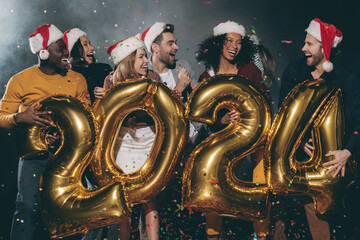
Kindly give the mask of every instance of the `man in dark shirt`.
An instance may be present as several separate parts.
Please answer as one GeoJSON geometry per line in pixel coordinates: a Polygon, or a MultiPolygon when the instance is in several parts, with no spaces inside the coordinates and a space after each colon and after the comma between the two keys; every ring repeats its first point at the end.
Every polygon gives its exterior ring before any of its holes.
{"type": "MultiPolygon", "coordinates": [[[[302,59],[293,62],[284,70],[279,97],[279,106],[289,92],[298,84],[306,80],[322,78],[328,81],[333,81],[336,87],[340,88],[342,92],[345,109],[346,126],[345,139],[345,148],[328,153],[326,157],[333,156],[333,160],[324,164],[324,166],[332,166],[326,173],[335,176],[341,172],[342,177],[345,175],[345,165],[352,154],[355,157],[360,146],[359,132],[360,128],[360,84],[357,77],[338,62],[330,62],[337,51],[337,47],[342,40],[342,33],[335,26],[327,24],[317,18],[312,20],[308,28],[304,46],[302,50],[305,55],[302,59]]],[[[330,232],[328,222],[317,217],[314,208],[314,203],[304,205],[306,212],[312,236],[314,240],[321,239],[330,239],[330,232]]],[[[304,151],[311,157],[313,149],[311,137],[304,145],[304,151]]]]}

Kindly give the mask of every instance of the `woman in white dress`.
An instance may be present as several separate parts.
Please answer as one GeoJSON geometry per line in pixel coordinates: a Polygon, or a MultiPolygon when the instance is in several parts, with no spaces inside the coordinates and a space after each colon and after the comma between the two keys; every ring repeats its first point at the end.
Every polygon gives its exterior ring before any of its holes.
{"type": "MultiPolygon", "coordinates": [[[[153,119],[144,111],[135,111],[127,116],[122,125],[115,146],[115,150],[116,162],[124,173],[130,173],[139,170],[145,162],[153,144],[155,139],[155,127],[153,119]]],[[[106,78],[104,84],[104,88],[96,88],[94,92],[97,98],[102,98],[105,89],[111,87],[116,83],[130,79],[145,77],[160,82],[160,78],[158,74],[148,69],[148,59],[144,47],[144,43],[137,37],[129,37],[109,47],[108,52],[112,59],[116,67],[114,73],[106,78]]],[[[146,228],[147,236],[149,240],[159,240],[159,216],[155,201],[152,200],[144,204],[146,228]]],[[[121,240],[130,238],[130,218],[129,221],[119,225],[119,236],[121,240]]]]}

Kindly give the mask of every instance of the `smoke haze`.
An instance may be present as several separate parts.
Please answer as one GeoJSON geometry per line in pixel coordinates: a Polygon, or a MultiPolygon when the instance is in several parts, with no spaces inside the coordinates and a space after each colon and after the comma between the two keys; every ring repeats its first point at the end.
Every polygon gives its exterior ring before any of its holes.
{"type": "MultiPolygon", "coordinates": [[[[281,77],[283,70],[290,61],[301,56],[301,49],[305,35],[304,31],[313,18],[318,17],[324,21],[332,23],[344,32],[344,59],[355,72],[360,73],[355,67],[360,65],[357,56],[351,46],[355,45],[356,35],[354,20],[356,15],[351,13],[350,5],[345,2],[342,6],[335,5],[335,1],[296,1],[288,1],[280,0],[276,1],[262,0],[212,0],[208,1],[196,0],[106,0],[102,1],[76,0],[69,1],[63,0],[54,1],[44,0],[31,1],[21,0],[1,0],[0,17],[0,28],[1,32],[0,49],[2,60],[0,64],[1,77],[0,96],[4,93],[6,84],[10,77],[20,71],[37,63],[37,57],[30,52],[28,40],[29,35],[34,32],[38,26],[48,23],[52,23],[64,32],[68,29],[78,27],[87,33],[90,40],[95,47],[97,61],[111,64],[105,49],[117,41],[142,32],[157,21],[164,21],[175,25],[175,32],[180,48],[177,54],[177,58],[189,61],[197,76],[204,70],[204,66],[195,60],[195,52],[198,44],[204,39],[212,34],[212,29],[217,23],[228,20],[232,20],[243,24],[249,35],[254,29],[261,40],[261,44],[268,48],[277,61],[277,77],[281,77]],[[284,43],[283,39],[293,43],[284,43]]],[[[277,97],[280,81],[276,81],[271,90],[275,102],[277,97]]]]}

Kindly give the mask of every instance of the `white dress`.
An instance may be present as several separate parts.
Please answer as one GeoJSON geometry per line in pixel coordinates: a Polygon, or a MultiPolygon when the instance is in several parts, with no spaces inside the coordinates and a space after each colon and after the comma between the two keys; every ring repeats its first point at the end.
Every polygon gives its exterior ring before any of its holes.
{"type": "Polygon", "coordinates": [[[135,129],[123,126],[121,128],[118,136],[120,147],[118,153],[116,155],[116,162],[118,166],[122,169],[124,173],[129,173],[134,172],[140,169],[146,161],[151,149],[154,142],[156,133],[154,125],[135,129]]]}

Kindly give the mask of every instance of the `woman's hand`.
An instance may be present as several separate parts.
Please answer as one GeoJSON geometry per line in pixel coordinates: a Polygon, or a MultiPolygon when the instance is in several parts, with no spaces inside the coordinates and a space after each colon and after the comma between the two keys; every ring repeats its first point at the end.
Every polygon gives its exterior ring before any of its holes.
{"type": "Polygon", "coordinates": [[[174,88],[173,92],[177,98],[178,97],[182,102],[184,98],[177,90],[175,90],[174,88]]]}
{"type": "Polygon", "coordinates": [[[325,155],[326,157],[333,156],[334,156],[334,160],[331,161],[323,164],[323,166],[328,166],[332,165],[332,167],[325,173],[328,174],[329,174],[334,171],[333,176],[334,179],[341,170],[341,176],[345,177],[345,167],[348,159],[350,158],[351,154],[347,149],[343,149],[345,150],[338,150],[330,152],[325,155]]]}
{"type": "Polygon", "coordinates": [[[233,122],[234,122],[237,118],[238,120],[239,114],[237,111],[233,110],[229,112],[226,115],[221,118],[221,124],[226,125],[227,125],[233,122]]]}
{"type": "Polygon", "coordinates": [[[100,99],[102,99],[106,91],[104,88],[99,87],[95,87],[94,92],[95,98],[100,99]]]}
{"type": "Polygon", "coordinates": [[[315,148],[314,148],[313,144],[312,146],[313,141],[311,137],[303,146],[303,149],[308,156],[311,157],[315,148]]]}

